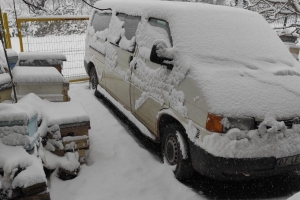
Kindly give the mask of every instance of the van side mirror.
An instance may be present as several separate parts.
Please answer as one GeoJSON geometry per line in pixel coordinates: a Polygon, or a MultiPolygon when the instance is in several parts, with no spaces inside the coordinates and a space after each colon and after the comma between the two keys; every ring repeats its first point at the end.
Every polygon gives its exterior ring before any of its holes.
{"type": "Polygon", "coordinates": [[[157,51],[157,45],[153,45],[150,56],[150,61],[154,63],[166,66],[168,70],[172,70],[173,69],[173,65],[166,62],[164,61],[172,61],[172,59],[167,58],[163,57],[159,57],[157,54],[156,49],[157,51]]]}

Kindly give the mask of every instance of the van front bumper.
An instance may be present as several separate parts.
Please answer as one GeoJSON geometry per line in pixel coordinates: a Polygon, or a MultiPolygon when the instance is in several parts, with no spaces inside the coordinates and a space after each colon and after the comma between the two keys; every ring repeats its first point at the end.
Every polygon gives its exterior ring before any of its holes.
{"type": "Polygon", "coordinates": [[[230,158],[218,157],[211,154],[206,151],[200,147],[195,145],[193,142],[189,141],[191,159],[194,169],[199,173],[204,175],[218,180],[222,180],[226,181],[228,180],[237,181],[254,179],[288,173],[300,170],[300,164],[292,165],[287,166],[278,168],[275,167],[276,161],[276,157],[258,158],[230,158]]]}

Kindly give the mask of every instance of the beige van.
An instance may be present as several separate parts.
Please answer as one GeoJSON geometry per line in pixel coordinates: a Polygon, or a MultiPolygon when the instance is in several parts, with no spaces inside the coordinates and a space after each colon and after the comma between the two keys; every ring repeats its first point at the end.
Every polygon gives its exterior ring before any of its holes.
{"type": "Polygon", "coordinates": [[[222,180],[244,180],[291,172],[300,168],[300,120],[300,67],[276,34],[259,14],[241,9],[199,3],[160,1],[124,1],[104,0],[96,3],[89,22],[86,38],[86,46],[84,63],[96,95],[101,93],[126,115],[143,133],[155,141],[160,142],[164,161],[169,164],[177,179],[190,178],[195,171],[207,176],[222,180]]]}

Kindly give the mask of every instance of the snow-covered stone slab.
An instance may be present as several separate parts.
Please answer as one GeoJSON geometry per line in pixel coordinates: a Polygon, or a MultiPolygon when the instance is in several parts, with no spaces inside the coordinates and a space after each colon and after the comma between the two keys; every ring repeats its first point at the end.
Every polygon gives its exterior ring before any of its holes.
{"type": "Polygon", "coordinates": [[[69,87],[69,82],[54,68],[34,67],[15,67],[12,73],[16,87],[17,98],[20,99],[25,95],[31,93],[35,93],[40,97],[47,100],[56,102],[69,101],[68,93],[69,87]]]}

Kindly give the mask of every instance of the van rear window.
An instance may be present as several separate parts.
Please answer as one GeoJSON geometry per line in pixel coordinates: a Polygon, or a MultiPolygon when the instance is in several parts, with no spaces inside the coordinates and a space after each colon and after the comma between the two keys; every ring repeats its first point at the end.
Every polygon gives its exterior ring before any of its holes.
{"type": "Polygon", "coordinates": [[[96,11],[95,11],[91,24],[95,30],[95,32],[100,31],[102,31],[109,27],[109,25],[112,15],[111,13],[100,13],[96,11]]]}

